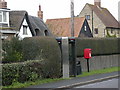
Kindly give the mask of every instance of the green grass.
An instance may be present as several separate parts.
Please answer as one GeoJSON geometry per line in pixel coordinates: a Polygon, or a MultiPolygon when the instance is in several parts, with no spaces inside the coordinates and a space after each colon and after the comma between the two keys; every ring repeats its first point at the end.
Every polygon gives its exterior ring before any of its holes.
{"type": "Polygon", "coordinates": [[[57,78],[55,79],[46,79],[38,80],[34,82],[29,82],[21,83],[17,82],[12,84],[12,85],[8,86],[4,86],[1,88],[21,88],[28,87],[32,85],[38,85],[46,83],[55,82],[55,81],[66,80],[62,78],[57,78]]]}
{"type": "MultiPolygon", "coordinates": [[[[3,86],[3,88],[21,88],[28,87],[32,85],[38,85],[46,83],[55,82],[55,81],[66,80],[62,78],[57,78],[55,79],[46,79],[38,80],[34,82],[29,82],[21,83],[17,82],[12,84],[13,85],[7,86],[3,86]]],[[[82,72],[82,74],[77,76],[78,77],[83,77],[97,74],[110,73],[111,72],[120,71],[120,66],[118,70],[118,67],[111,67],[113,68],[108,68],[100,70],[95,70],[88,72],[82,72]]],[[[68,78],[66,79],[70,79],[72,78],[68,78]]]]}
{"type": "Polygon", "coordinates": [[[119,68],[117,67],[110,67],[112,68],[108,68],[100,70],[95,70],[88,72],[84,72],[80,75],[76,76],[79,77],[83,77],[92,75],[101,74],[113,72],[118,71],[120,71],[120,66],[119,68]]]}

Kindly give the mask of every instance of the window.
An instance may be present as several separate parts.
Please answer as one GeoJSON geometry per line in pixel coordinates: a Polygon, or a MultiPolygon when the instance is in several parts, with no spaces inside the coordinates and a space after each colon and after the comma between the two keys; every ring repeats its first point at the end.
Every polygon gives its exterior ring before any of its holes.
{"type": "Polygon", "coordinates": [[[46,37],[47,35],[48,37],[48,31],[46,30],[44,32],[46,37]]]}
{"type": "Polygon", "coordinates": [[[98,28],[95,28],[95,34],[98,34],[98,28]]]}
{"type": "Polygon", "coordinates": [[[4,11],[0,11],[0,22],[7,22],[7,12],[4,11]]]}
{"type": "Polygon", "coordinates": [[[27,26],[23,25],[23,35],[27,35],[27,26]]]}
{"type": "Polygon", "coordinates": [[[85,27],[84,25],[84,30],[87,31],[86,25],[85,27]]]}
{"type": "Polygon", "coordinates": [[[36,35],[36,36],[40,36],[40,30],[39,29],[35,29],[36,35]]]}
{"type": "Polygon", "coordinates": [[[2,22],[2,12],[0,12],[0,22],[2,22]]]}
{"type": "Polygon", "coordinates": [[[7,17],[6,12],[3,12],[3,22],[7,22],[7,17]]]}
{"type": "Polygon", "coordinates": [[[90,15],[85,15],[85,18],[88,20],[90,20],[90,15]]]}

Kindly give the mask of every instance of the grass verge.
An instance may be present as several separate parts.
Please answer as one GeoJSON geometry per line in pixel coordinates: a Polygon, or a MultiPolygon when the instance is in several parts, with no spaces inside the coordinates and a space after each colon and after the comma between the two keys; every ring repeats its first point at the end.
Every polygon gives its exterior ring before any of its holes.
{"type": "Polygon", "coordinates": [[[80,75],[76,76],[79,77],[83,77],[92,75],[101,74],[113,72],[118,71],[120,71],[120,67],[110,67],[112,68],[108,68],[99,70],[93,70],[89,72],[84,72],[80,75]]]}
{"type": "MultiPolygon", "coordinates": [[[[61,78],[58,78],[54,79],[46,79],[38,80],[34,82],[29,82],[21,83],[17,82],[12,84],[12,85],[8,86],[4,86],[1,88],[21,88],[28,87],[32,85],[40,85],[41,84],[53,82],[63,80],[67,80],[62,78],[61,78]]],[[[119,68],[117,67],[111,67],[113,68],[108,68],[99,70],[95,70],[88,72],[82,72],[82,74],[77,76],[78,77],[83,77],[97,74],[101,74],[113,72],[118,71],[120,71],[120,66],[119,68]]],[[[70,79],[72,78],[68,78],[66,79],[70,79]]]]}

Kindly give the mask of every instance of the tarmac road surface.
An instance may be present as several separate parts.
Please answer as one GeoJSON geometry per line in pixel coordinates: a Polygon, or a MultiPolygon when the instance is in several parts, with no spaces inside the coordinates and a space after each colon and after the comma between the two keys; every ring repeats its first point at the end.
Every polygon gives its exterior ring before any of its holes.
{"type": "Polygon", "coordinates": [[[91,84],[81,86],[73,87],[76,88],[118,88],[120,85],[119,86],[120,83],[118,83],[118,80],[120,80],[120,76],[119,78],[116,78],[104,81],[91,84]]]}

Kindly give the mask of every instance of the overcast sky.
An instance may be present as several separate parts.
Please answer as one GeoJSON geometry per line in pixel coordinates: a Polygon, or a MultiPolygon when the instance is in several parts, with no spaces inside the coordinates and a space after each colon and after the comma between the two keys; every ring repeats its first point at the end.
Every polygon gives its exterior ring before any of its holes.
{"type": "MultiPolygon", "coordinates": [[[[29,15],[37,16],[37,13],[39,4],[40,4],[43,12],[43,17],[45,22],[46,20],[47,19],[62,18],[70,17],[70,0],[6,0],[8,3],[8,8],[12,10],[25,10],[27,11],[29,15]]],[[[120,0],[101,0],[101,6],[108,9],[117,20],[118,20],[118,3],[120,0]]],[[[78,15],[85,5],[87,3],[94,4],[94,0],[74,0],[74,6],[75,16],[78,15]]]]}

